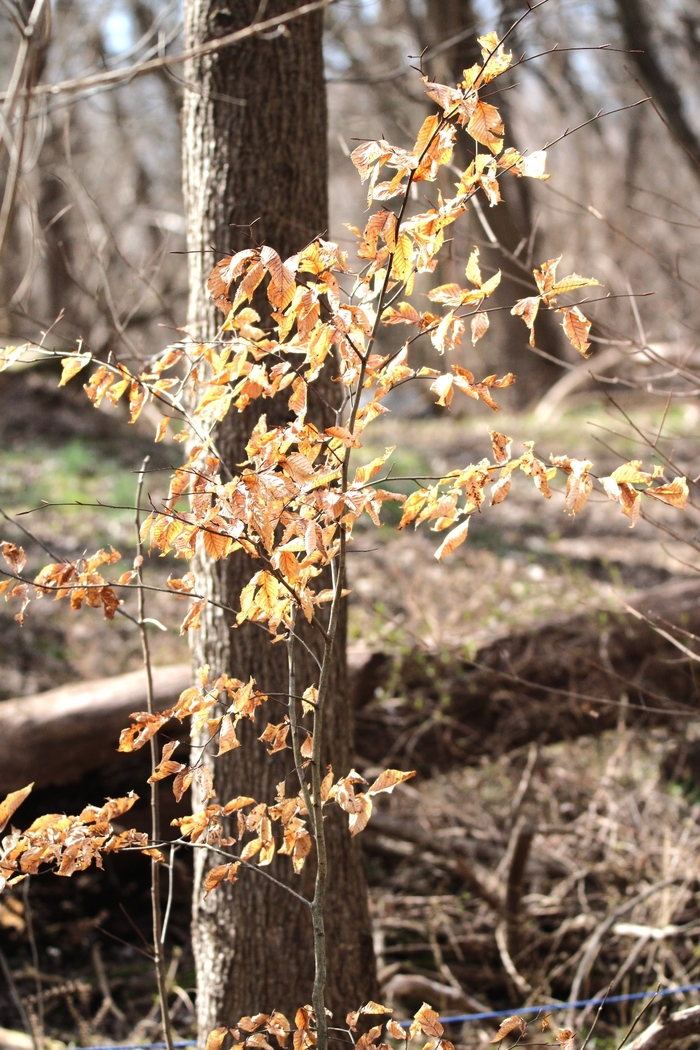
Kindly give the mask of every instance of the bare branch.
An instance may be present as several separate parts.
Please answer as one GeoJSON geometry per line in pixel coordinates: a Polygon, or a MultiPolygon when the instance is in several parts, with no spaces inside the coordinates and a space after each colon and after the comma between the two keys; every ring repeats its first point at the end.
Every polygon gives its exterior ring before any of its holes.
{"type": "MultiPolygon", "coordinates": [[[[174,55],[162,56],[123,68],[93,75],[69,79],[53,85],[39,85],[27,91],[19,91],[16,97],[23,98],[27,97],[36,98],[80,91],[87,89],[108,86],[117,86],[147,74],[226,49],[252,37],[286,25],[307,14],[326,8],[338,0],[313,0],[292,11],[279,15],[174,55]]],[[[9,93],[0,93],[0,101],[5,102],[9,93]]]]}
{"type": "Polygon", "coordinates": [[[628,1050],[662,1050],[680,1040],[692,1035],[700,1034],[700,1006],[694,1006],[669,1015],[665,1005],[655,1022],[643,1032],[628,1046],[628,1050]]]}

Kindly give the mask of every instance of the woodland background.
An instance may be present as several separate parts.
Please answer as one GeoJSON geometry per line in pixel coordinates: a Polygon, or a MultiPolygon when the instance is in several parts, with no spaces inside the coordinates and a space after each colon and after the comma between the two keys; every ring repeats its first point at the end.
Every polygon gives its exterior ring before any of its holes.
{"type": "MultiPolygon", "coordinates": [[[[406,1009],[423,998],[450,1012],[587,993],[692,983],[700,974],[697,851],[700,844],[700,732],[695,659],[624,614],[620,597],[694,632],[697,625],[697,511],[674,516],[671,535],[642,520],[631,534],[616,507],[599,499],[575,520],[523,489],[481,526],[474,521],[468,542],[446,567],[433,562],[434,537],[372,530],[351,563],[351,665],[354,669],[357,769],[372,770],[389,755],[422,773],[368,829],[365,846],[381,993],[406,1009]],[[518,970],[507,972],[496,932],[505,921],[518,970]],[[618,910],[589,966],[582,946],[618,910]]],[[[697,335],[700,323],[700,4],[695,0],[550,0],[519,25],[512,50],[541,57],[519,67],[515,86],[498,98],[513,144],[532,151],[584,124],[549,150],[550,181],[512,180],[506,219],[473,213],[469,232],[453,243],[442,281],[453,280],[476,243],[487,271],[501,265],[517,290],[521,271],[563,252],[566,270],[595,275],[616,298],[592,306],[594,355],[584,364],[554,329],[545,333],[536,354],[506,314],[489,336],[500,368],[519,375],[496,425],[517,442],[536,437],[540,454],[567,452],[608,468],[625,459],[671,457],[691,479],[700,474],[697,335]]],[[[180,153],[181,68],[174,67],[118,88],[48,99],[28,121],[24,165],[0,269],[0,339],[6,344],[46,337],[56,347],[82,340],[95,352],[140,360],[166,344],[185,321],[187,290],[180,153]]],[[[139,927],[147,910],[147,889],[123,860],[121,868],[37,884],[0,902],[2,962],[26,1006],[38,1008],[37,971],[48,1029],[63,1042],[150,1038],[156,1033],[148,964],[139,955],[139,927]]],[[[358,139],[380,137],[407,144],[428,111],[416,67],[420,54],[431,75],[450,84],[461,72],[460,53],[478,31],[507,28],[524,8],[512,0],[341,0],[325,14],[332,240],[351,244],[343,223],[363,224],[364,195],[348,156],[358,139]]],[[[133,503],[135,467],[148,452],[155,469],[174,463],[175,445],[152,445],[153,416],[133,427],[108,403],[97,413],[78,390],[58,390],[52,367],[21,365],[0,375],[0,507],[9,517],[47,502],[133,503]]],[[[0,607],[0,699],[32,695],[66,683],[125,673],[140,666],[139,638],[123,623],[105,624],[87,610],[68,620],[43,602],[23,629],[0,607]]],[[[182,47],[178,0],[56,0],[42,79],[52,83],[182,47]]],[[[376,449],[397,442],[397,474],[440,474],[487,452],[491,415],[481,403],[450,414],[419,394],[395,393],[390,424],[375,426],[376,449]]],[[[70,557],[93,545],[129,546],[132,528],[130,511],[54,505],[29,518],[34,533],[70,557]]],[[[193,1027],[187,862],[178,858],[172,931],[176,1030],[187,1038],[193,1027]]],[[[129,783],[133,768],[121,761],[36,797],[35,810],[71,808],[129,783]]],[[[184,664],[189,654],[177,631],[181,610],[155,596],[150,613],[170,629],[153,637],[156,663],[184,664]]],[[[0,5],[0,68],[5,88],[18,40],[8,2],[0,5]]],[[[0,1024],[19,1027],[9,986],[0,982],[0,1024]]],[[[632,1016],[624,1005],[607,1015],[606,1040],[632,1016]]],[[[460,362],[479,372],[482,344],[461,350],[460,362]]],[[[162,581],[172,569],[166,558],[148,571],[162,581]]]]}

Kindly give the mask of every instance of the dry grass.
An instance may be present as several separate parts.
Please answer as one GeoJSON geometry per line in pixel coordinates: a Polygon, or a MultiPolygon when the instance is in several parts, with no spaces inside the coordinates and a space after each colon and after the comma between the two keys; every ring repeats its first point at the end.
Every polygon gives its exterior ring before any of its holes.
{"type": "MultiPolygon", "coordinates": [[[[500,762],[460,770],[402,790],[374,825],[367,839],[376,867],[372,895],[377,946],[387,994],[397,985],[397,973],[420,975],[454,989],[440,1005],[453,1014],[482,1003],[493,1009],[603,995],[612,981],[615,994],[692,983],[700,976],[697,854],[700,850],[700,802],[665,781],[660,768],[672,742],[663,728],[642,734],[621,725],[616,732],[505,756],[500,762]],[[525,866],[516,846],[533,833],[525,866]]],[[[605,1009],[603,1032],[628,1023],[631,1009],[625,1004],[605,1009]]],[[[585,1009],[567,1018],[573,1027],[584,1028],[593,1018],[585,1009]]]]}

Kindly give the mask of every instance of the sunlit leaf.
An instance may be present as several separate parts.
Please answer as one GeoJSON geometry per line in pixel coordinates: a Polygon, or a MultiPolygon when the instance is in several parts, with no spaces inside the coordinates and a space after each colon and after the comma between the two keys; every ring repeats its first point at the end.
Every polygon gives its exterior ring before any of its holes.
{"type": "Polygon", "coordinates": [[[14,813],[31,792],[34,786],[33,782],[23,788],[9,793],[0,804],[0,832],[4,829],[14,813]]]}

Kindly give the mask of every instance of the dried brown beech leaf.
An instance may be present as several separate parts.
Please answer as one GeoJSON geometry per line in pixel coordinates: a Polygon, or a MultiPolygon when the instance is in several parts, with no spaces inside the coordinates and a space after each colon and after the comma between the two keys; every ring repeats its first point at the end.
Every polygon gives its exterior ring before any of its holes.
{"type": "Polygon", "coordinates": [[[156,861],[160,863],[165,863],[165,858],[163,854],[159,849],[155,848],[147,848],[141,850],[141,853],[156,861]]]}
{"type": "Polygon", "coordinates": [[[678,509],[685,509],[689,493],[687,482],[685,477],[677,477],[671,483],[654,488],[650,488],[643,490],[645,495],[653,498],[661,502],[678,509]]]}
{"type": "Polygon", "coordinates": [[[61,359],[62,373],[59,383],[59,387],[64,386],[90,362],[91,358],[91,354],[77,354],[61,359]]]}
{"type": "Polygon", "coordinates": [[[517,1028],[524,1035],[527,1029],[527,1024],[521,1016],[517,1015],[512,1015],[503,1019],[500,1023],[498,1031],[490,1042],[495,1044],[501,1041],[517,1028]]]}
{"type": "Polygon", "coordinates": [[[360,1010],[356,1010],[351,1012],[346,1015],[346,1023],[348,1027],[352,1031],[356,1031],[357,1023],[361,1012],[360,1010]]]}
{"type": "Polygon", "coordinates": [[[556,1039],[560,1050],[574,1050],[574,1032],[568,1028],[559,1030],[557,1033],[556,1039]]]}
{"type": "Polygon", "coordinates": [[[220,1050],[225,1038],[229,1031],[229,1029],[225,1027],[220,1027],[211,1031],[208,1036],[206,1042],[205,1050],[220,1050]]]}
{"type": "Polygon", "coordinates": [[[269,1020],[269,1015],[261,1013],[255,1015],[242,1017],[237,1023],[236,1027],[247,1032],[252,1032],[258,1029],[269,1020]]]}
{"type": "Polygon", "coordinates": [[[173,792],[176,802],[180,802],[184,794],[191,785],[194,778],[195,770],[185,765],[177,774],[173,782],[173,792]]]}
{"type": "Polygon", "coordinates": [[[419,1025],[422,1032],[431,1039],[439,1040],[442,1036],[444,1032],[443,1026],[440,1022],[438,1013],[427,1004],[425,1002],[414,1016],[414,1020],[419,1025]]]}
{"type": "Polygon", "coordinates": [[[270,1016],[265,1029],[276,1038],[281,1047],[285,1047],[289,1033],[291,1032],[291,1024],[285,1015],[279,1011],[275,1010],[270,1016]]]}
{"type": "Polygon", "coordinates": [[[143,747],[172,717],[172,710],[157,714],[152,714],[148,712],[136,712],[130,715],[133,721],[133,725],[121,731],[117,750],[124,753],[130,753],[143,747]]]}
{"type": "Polygon", "coordinates": [[[212,867],[206,874],[204,882],[205,896],[207,895],[224,881],[231,883],[235,883],[240,863],[239,861],[212,867]]]}
{"type": "Polygon", "coordinates": [[[439,561],[451,554],[466,540],[468,533],[470,521],[468,516],[464,521],[449,532],[434,554],[435,559],[439,561]]]}
{"type": "MultiPolygon", "coordinates": [[[[392,792],[396,786],[410,779],[415,776],[415,770],[406,772],[393,769],[387,769],[372,783],[368,790],[368,795],[375,795],[382,792],[392,792]]],[[[379,1005],[370,1003],[368,1006],[363,1008],[362,1013],[378,1012],[392,1012],[381,1007],[376,1010],[371,1011],[367,1008],[371,1005],[379,1005]]]]}
{"type": "Polygon", "coordinates": [[[562,326],[567,337],[576,350],[584,357],[589,357],[588,350],[590,345],[588,337],[592,323],[585,317],[577,306],[562,311],[563,315],[562,326]]]}
{"type": "Polygon", "coordinates": [[[178,773],[186,768],[184,764],[171,760],[171,756],[173,752],[178,745],[179,741],[170,741],[164,745],[160,761],[153,771],[152,775],[147,779],[150,784],[178,773]]]}
{"type": "Polygon", "coordinates": [[[477,313],[472,317],[470,325],[471,331],[471,337],[472,345],[474,345],[485,335],[489,328],[490,322],[488,313],[482,311],[477,313]]]}
{"type": "Polygon", "coordinates": [[[33,788],[33,782],[23,788],[9,793],[0,804],[0,832],[4,829],[14,813],[31,792],[33,788]]]}
{"type": "MultiPolygon", "coordinates": [[[[387,1007],[370,1000],[370,1001],[361,1008],[360,1013],[370,1015],[390,1015],[394,1013],[393,1008],[387,1007]]],[[[395,771],[387,771],[391,773],[395,771]]]]}
{"type": "Polygon", "coordinates": [[[361,832],[366,826],[370,818],[372,811],[372,800],[365,793],[361,793],[355,796],[355,801],[356,805],[354,811],[349,814],[349,826],[350,832],[353,837],[361,832]]]}
{"type": "Polygon", "coordinates": [[[17,546],[13,543],[7,542],[3,542],[0,546],[3,556],[13,573],[20,575],[26,563],[26,555],[23,548],[17,546]]]}
{"type": "Polygon", "coordinates": [[[512,439],[505,435],[495,431],[489,430],[491,438],[492,448],[495,462],[499,465],[503,465],[509,461],[511,457],[512,439]]]}

